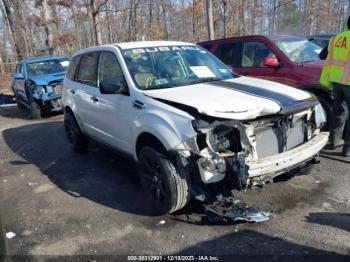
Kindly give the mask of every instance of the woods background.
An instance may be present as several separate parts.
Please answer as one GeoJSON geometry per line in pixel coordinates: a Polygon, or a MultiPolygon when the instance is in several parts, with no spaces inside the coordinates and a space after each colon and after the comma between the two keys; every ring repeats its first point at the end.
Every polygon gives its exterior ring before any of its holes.
{"type": "Polygon", "coordinates": [[[262,34],[283,33],[304,35],[334,33],[344,30],[349,12],[349,1],[341,0],[297,0],[293,1],[289,0],[0,0],[0,74],[12,71],[14,63],[21,59],[50,54],[70,55],[81,48],[107,43],[141,40],[179,40],[193,42],[210,39],[252,34],[262,34]]]}

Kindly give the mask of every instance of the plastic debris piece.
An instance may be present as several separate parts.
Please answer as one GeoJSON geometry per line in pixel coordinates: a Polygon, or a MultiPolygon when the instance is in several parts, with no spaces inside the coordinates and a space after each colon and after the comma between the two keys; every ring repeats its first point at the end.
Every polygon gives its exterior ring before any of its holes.
{"type": "Polygon", "coordinates": [[[16,236],[16,234],[12,232],[7,232],[6,235],[7,238],[10,239],[11,239],[16,236]]]}
{"type": "Polygon", "coordinates": [[[35,187],[34,186],[38,185],[38,182],[32,181],[30,182],[29,183],[28,181],[27,186],[31,187],[35,187]]]}
{"type": "Polygon", "coordinates": [[[320,182],[321,181],[317,180],[313,183],[318,184],[320,184],[320,182]]]}
{"type": "Polygon", "coordinates": [[[166,224],[166,221],[164,220],[160,220],[156,225],[156,226],[160,226],[166,224]]]}
{"type": "Polygon", "coordinates": [[[224,222],[226,223],[240,221],[253,222],[257,223],[267,221],[272,213],[263,211],[258,208],[250,206],[245,205],[239,201],[232,197],[227,197],[219,196],[216,202],[205,206],[205,212],[209,220],[210,221],[215,223],[220,222],[224,222]]]}

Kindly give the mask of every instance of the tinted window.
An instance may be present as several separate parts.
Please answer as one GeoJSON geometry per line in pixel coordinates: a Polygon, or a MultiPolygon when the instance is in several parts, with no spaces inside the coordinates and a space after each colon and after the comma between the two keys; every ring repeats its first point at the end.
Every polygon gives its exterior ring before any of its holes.
{"type": "Polygon", "coordinates": [[[238,66],[237,59],[239,51],[239,48],[240,44],[236,43],[231,43],[227,44],[223,44],[219,46],[215,52],[215,54],[221,61],[227,65],[236,66],[238,66]]]}
{"type": "Polygon", "coordinates": [[[244,44],[242,59],[242,67],[264,67],[264,60],[265,58],[270,56],[274,56],[274,55],[271,51],[265,44],[258,42],[248,42],[244,44]]]}
{"type": "Polygon", "coordinates": [[[77,77],[76,78],[77,81],[86,84],[94,86],[97,86],[97,75],[98,59],[98,55],[97,51],[92,53],[84,54],[81,59],[77,77]]]}
{"type": "Polygon", "coordinates": [[[125,82],[122,70],[116,57],[113,53],[109,52],[102,52],[100,55],[99,79],[99,83],[100,82],[104,80],[117,80],[125,86],[125,82]]]}
{"type": "Polygon", "coordinates": [[[71,80],[74,80],[76,72],[76,70],[80,57],[81,56],[76,56],[72,58],[68,67],[67,72],[67,78],[71,80]]]}

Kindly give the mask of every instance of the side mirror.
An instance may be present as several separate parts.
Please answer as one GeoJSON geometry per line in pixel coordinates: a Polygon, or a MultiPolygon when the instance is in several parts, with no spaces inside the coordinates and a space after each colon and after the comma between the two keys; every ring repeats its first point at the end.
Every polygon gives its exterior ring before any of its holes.
{"type": "Polygon", "coordinates": [[[123,86],[120,81],[116,80],[104,80],[100,82],[99,87],[100,85],[100,90],[102,94],[120,94],[124,92],[125,90],[123,86]]]}
{"type": "Polygon", "coordinates": [[[21,73],[15,73],[14,78],[15,79],[24,79],[24,75],[21,73]]]}
{"type": "Polygon", "coordinates": [[[264,60],[264,66],[273,68],[277,68],[280,67],[280,63],[276,57],[266,57],[264,60]]]}

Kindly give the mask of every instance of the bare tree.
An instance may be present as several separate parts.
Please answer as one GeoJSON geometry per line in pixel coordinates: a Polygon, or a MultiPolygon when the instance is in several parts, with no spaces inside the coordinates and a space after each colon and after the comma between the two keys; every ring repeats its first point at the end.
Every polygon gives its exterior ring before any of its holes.
{"type": "Polygon", "coordinates": [[[214,39],[214,30],[213,13],[213,9],[212,0],[206,0],[207,19],[208,37],[210,40],[214,39]]]}

